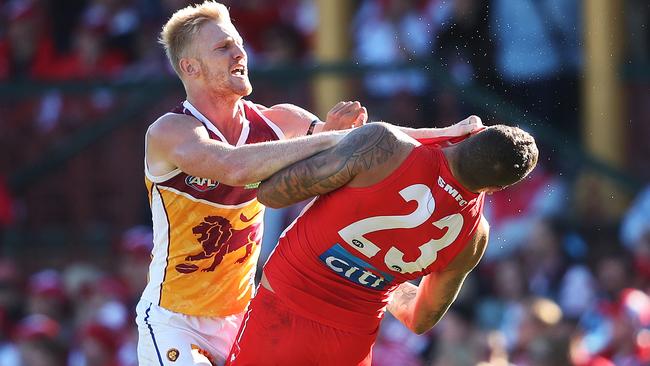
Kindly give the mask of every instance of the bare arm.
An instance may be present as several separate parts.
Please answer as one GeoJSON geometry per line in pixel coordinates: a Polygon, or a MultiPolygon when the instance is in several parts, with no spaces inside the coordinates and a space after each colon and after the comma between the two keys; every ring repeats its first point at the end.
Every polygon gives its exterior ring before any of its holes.
{"type": "Polygon", "coordinates": [[[374,179],[380,179],[400,163],[412,149],[413,144],[400,139],[398,131],[388,125],[380,123],[373,123],[353,130],[336,146],[292,165],[280,171],[261,184],[258,191],[258,201],[269,207],[284,207],[301,201],[307,198],[330,192],[355,180],[370,176],[374,179]]]}
{"type": "Polygon", "coordinates": [[[318,121],[314,127],[312,133],[315,134],[326,131],[343,130],[361,126],[367,121],[367,112],[365,108],[361,106],[359,102],[339,102],[329,111],[325,122],[320,121],[318,117],[306,110],[293,104],[279,104],[268,108],[258,105],[262,113],[276,124],[283,132],[287,138],[291,138],[305,136],[310,126],[313,121],[318,121]]]}
{"type": "Polygon", "coordinates": [[[403,132],[415,139],[439,137],[446,137],[444,136],[452,137],[461,136],[472,133],[478,132],[484,128],[481,119],[477,116],[473,115],[451,126],[440,128],[424,128],[416,129],[405,127],[397,127],[403,132]]]}
{"type": "MultiPolygon", "coordinates": [[[[279,104],[268,108],[258,105],[264,115],[278,125],[282,130],[287,138],[291,138],[305,135],[311,122],[319,119],[314,114],[302,108],[292,104],[279,104]]],[[[368,118],[368,111],[356,100],[355,102],[339,102],[328,112],[326,122],[318,122],[313,130],[314,134],[327,131],[347,129],[364,125],[368,118]]],[[[415,129],[406,127],[394,126],[399,130],[413,138],[454,137],[480,131],[484,127],[480,118],[473,115],[453,125],[442,128],[425,128],[415,129]]]]}
{"type": "Polygon", "coordinates": [[[484,252],[487,245],[489,226],[483,217],[480,225],[472,240],[444,271],[427,275],[422,280],[419,287],[407,282],[403,283],[394,291],[393,296],[387,307],[390,312],[406,326],[417,334],[422,334],[434,326],[442,318],[456,298],[467,275],[478,263],[484,252]]]}
{"type": "Polygon", "coordinates": [[[216,180],[228,185],[237,186],[258,182],[268,177],[280,169],[334,145],[344,136],[345,132],[335,132],[294,139],[290,141],[276,141],[245,145],[237,147],[211,139],[202,124],[191,117],[182,115],[166,115],[153,124],[147,134],[147,161],[152,172],[157,175],[162,175],[177,167],[187,174],[216,180]]]}

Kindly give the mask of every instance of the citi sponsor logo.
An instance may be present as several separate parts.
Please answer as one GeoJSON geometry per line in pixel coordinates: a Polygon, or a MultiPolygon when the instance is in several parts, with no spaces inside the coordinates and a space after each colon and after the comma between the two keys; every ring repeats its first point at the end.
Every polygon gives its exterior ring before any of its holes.
{"type": "Polygon", "coordinates": [[[382,290],[393,281],[393,277],[378,270],[371,265],[356,257],[346,250],[339,244],[336,244],[318,257],[330,270],[349,281],[367,288],[377,290],[382,290]]]}
{"type": "Polygon", "coordinates": [[[189,186],[196,190],[201,192],[205,192],[216,188],[219,184],[219,182],[206,178],[197,177],[188,175],[185,179],[185,183],[189,186]]]}
{"type": "Polygon", "coordinates": [[[468,203],[462,196],[454,187],[447,183],[445,181],[442,177],[438,176],[438,184],[440,188],[441,188],[455,199],[461,207],[465,206],[468,203]]]}

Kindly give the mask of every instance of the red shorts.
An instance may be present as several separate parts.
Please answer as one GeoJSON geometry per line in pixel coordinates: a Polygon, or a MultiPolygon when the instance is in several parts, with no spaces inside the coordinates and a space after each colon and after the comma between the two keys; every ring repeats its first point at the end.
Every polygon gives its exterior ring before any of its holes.
{"type": "Polygon", "coordinates": [[[335,365],[339,366],[352,365],[370,366],[372,349],[377,333],[366,335],[360,335],[337,329],[298,315],[284,304],[279,296],[261,286],[253,299],[239,331],[226,365],[234,366],[295,365],[335,365]]]}

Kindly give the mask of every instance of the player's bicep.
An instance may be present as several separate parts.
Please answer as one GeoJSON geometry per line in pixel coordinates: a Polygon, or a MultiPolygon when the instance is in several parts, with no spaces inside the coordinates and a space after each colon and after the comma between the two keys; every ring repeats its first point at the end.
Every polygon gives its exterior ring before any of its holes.
{"type": "Polygon", "coordinates": [[[221,167],[226,161],[226,155],[230,147],[223,143],[211,139],[202,124],[192,119],[184,118],[186,116],[173,116],[164,120],[157,121],[148,132],[148,142],[155,153],[163,160],[188,174],[208,178],[221,178],[214,177],[214,173],[220,171],[227,173],[227,167],[221,167]]]}
{"type": "Polygon", "coordinates": [[[352,131],[335,146],[304,160],[298,162],[276,173],[260,185],[258,192],[258,198],[260,202],[270,207],[284,207],[317,195],[328,193],[350,182],[355,176],[369,171],[378,165],[386,162],[396,151],[397,139],[385,125],[379,124],[370,124],[352,131]]]}

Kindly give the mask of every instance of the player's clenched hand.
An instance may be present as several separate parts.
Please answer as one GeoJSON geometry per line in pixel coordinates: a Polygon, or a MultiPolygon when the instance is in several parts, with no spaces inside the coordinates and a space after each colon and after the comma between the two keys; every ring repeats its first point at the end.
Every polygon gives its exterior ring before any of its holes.
{"type": "Polygon", "coordinates": [[[452,136],[462,136],[468,134],[475,134],[487,128],[483,125],[480,117],[473,115],[447,128],[447,135],[452,136]]]}
{"type": "Polygon", "coordinates": [[[332,130],[342,130],[361,126],[366,123],[368,116],[366,108],[361,106],[361,105],[358,101],[352,102],[339,102],[328,112],[326,121],[323,127],[323,131],[332,130]]]}

